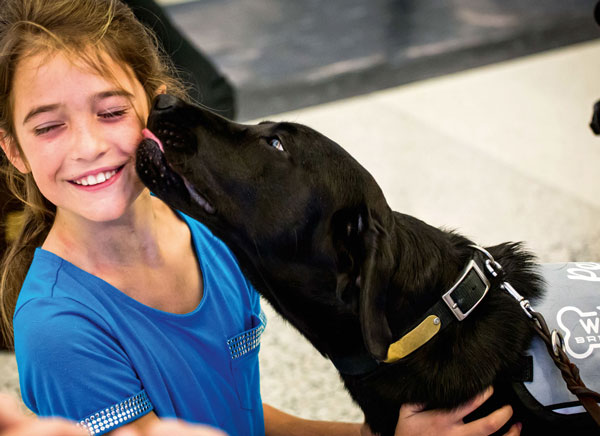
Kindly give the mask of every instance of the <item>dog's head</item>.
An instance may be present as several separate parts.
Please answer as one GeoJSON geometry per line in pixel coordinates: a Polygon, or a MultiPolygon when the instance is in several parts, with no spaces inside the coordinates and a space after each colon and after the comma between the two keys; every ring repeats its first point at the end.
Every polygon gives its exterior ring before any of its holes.
{"type": "Polygon", "coordinates": [[[188,104],[169,95],[159,95],[155,101],[148,122],[148,127],[162,143],[162,149],[153,139],[145,139],[137,150],[137,170],[140,177],[153,193],[173,207],[201,221],[230,246],[256,287],[315,343],[301,320],[295,318],[285,307],[292,305],[299,311],[306,300],[312,304],[304,309],[325,316],[327,308],[360,316],[365,340],[370,352],[384,359],[390,335],[384,315],[385,290],[394,264],[391,240],[385,229],[389,228],[391,212],[378,185],[366,170],[336,143],[306,126],[290,123],[263,122],[257,125],[237,124],[199,107],[188,104]]]}

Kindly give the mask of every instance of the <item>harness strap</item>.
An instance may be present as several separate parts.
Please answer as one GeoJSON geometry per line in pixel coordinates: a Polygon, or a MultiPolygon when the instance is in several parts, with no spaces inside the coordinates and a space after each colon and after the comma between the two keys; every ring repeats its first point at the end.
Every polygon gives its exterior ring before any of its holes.
{"type": "Polygon", "coordinates": [[[533,325],[536,332],[545,343],[550,356],[560,371],[569,391],[577,397],[583,406],[600,428],[600,407],[597,403],[600,402],[600,394],[588,388],[582,380],[577,366],[571,362],[564,350],[560,347],[556,347],[546,322],[542,314],[538,312],[531,310],[533,325]]]}
{"type": "MultiPolygon", "coordinates": [[[[542,314],[534,310],[528,300],[518,293],[519,292],[506,281],[503,281],[500,287],[517,301],[528,318],[532,321],[533,327],[536,332],[545,343],[549,354],[557,367],[560,371],[569,391],[575,395],[598,426],[600,427],[600,407],[597,403],[600,402],[600,394],[588,388],[581,379],[578,367],[570,361],[564,349],[564,340],[561,334],[556,330],[550,331],[542,314]]],[[[488,270],[494,277],[498,277],[501,281],[504,280],[504,273],[503,269],[485,249],[477,246],[472,246],[485,254],[488,259],[488,270]]]]}

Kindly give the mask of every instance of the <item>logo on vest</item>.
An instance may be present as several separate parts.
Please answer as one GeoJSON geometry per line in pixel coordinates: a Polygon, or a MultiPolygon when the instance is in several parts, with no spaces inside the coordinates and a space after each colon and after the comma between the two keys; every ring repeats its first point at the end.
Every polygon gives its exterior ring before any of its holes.
{"type": "MultiPolygon", "coordinates": [[[[579,308],[572,306],[565,306],[557,314],[557,320],[559,327],[563,330],[566,350],[568,354],[577,359],[584,359],[591,355],[594,349],[600,348],[600,318],[597,311],[583,312],[579,308]]],[[[595,308],[600,310],[600,306],[595,308]]]]}
{"type": "MultiPolygon", "coordinates": [[[[568,354],[577,359],[584,359],[591,355],[594,349],[600,348],[600,315],[599,317],[600,306],[596,307],[597,311],[593,311],[585,312],[574,306],[568,306],[562,308],[557,314],[557,320],[559,327],[563,330],[566,350],[568,354]]],[[[595,282],[600,283],[600,264],[591,262],[572,263],[573,267],[567,269],[567,278],[576,281],[595,282]]]]}
{"type": "Polygon", "coordinates": [[[575,268],[567,268],[567,275],[568,279],[575,280],[594,282],[600,283],[600,264],[596,263],[587,262],[585,263],[575,263],[575,268]]]}

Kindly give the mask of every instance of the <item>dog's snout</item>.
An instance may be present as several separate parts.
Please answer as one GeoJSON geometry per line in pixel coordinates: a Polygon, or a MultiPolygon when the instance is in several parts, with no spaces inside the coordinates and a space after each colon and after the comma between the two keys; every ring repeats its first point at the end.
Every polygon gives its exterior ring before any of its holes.
{"type": "Polygon", "coordinates": [[[156,97],[154,102],[153,109],[156,110],[165,110],[169,109],[177,104],[177,98],[173,96],[166,94],[161,94],[156,97]]]}

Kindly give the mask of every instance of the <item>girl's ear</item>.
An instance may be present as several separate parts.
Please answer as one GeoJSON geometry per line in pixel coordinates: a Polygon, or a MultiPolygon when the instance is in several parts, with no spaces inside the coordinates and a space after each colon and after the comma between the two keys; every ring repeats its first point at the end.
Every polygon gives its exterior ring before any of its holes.
{"type": "Polygon", "coordinates": [[[9,137],[4,131],[0,130],[0,146],[4,152],[8,159],[21,173],[26,174],[30,172],[30,170],[26,161],[22,156],[14,140],[9,137]]]}

